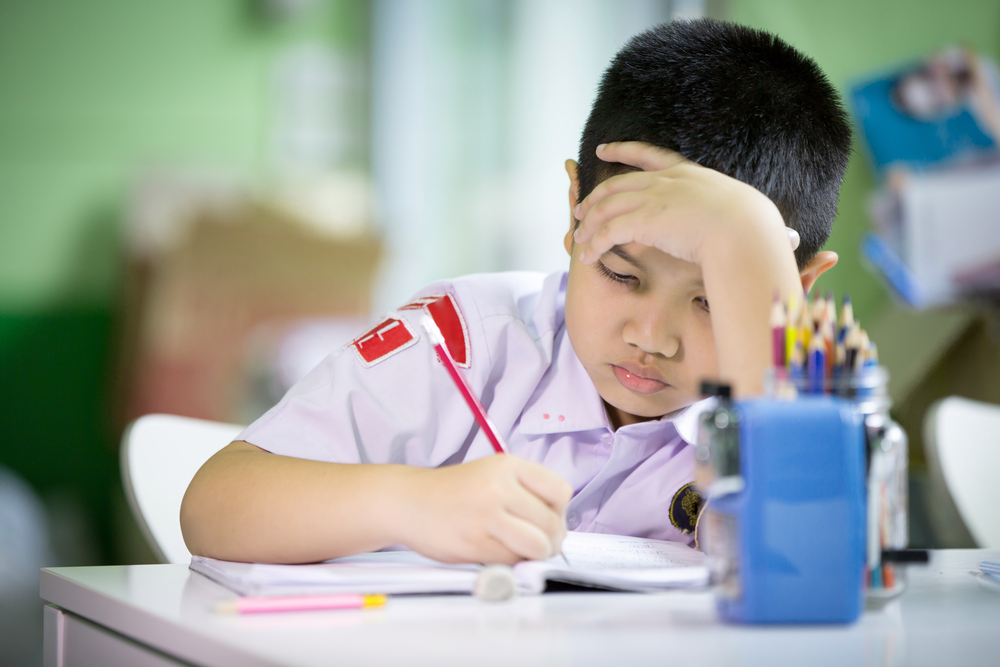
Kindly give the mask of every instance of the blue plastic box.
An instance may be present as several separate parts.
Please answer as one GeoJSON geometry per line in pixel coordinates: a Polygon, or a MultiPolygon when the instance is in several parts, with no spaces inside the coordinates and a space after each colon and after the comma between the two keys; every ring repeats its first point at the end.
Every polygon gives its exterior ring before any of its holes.
{"type": "Polygon", "coordinates": [[[724,620],[747,623],[848,623],[857,619],[863,607],[863,571],[865,560],[865,449],[862,417],[848,401],[830,397],[804,397],[794,401],[759,399],[739,402],[740,466],[745,485],[742,491],[712,499],[707,508],[705,543],[717,583],[717,610],[724,620]]]}

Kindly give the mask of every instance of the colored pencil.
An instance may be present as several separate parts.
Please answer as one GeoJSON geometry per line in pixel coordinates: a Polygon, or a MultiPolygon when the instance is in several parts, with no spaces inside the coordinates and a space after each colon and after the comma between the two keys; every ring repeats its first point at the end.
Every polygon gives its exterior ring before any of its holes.
{"type": "Polygon", "coordinates": [[[810,343],[815,329],[813,317],[813,304],[809,301],[807,297],[803,304],[803,308],[800,312],[800,319],[798,323],[800,330],[799,336],[802,342],[803,350],[807,352],[810,347],[810,343]]]}
{"type": "Polygon", "coordinates": [[[790,363],[792,354],[799,335],[799,308],[798,301],[795,294],[791,294],[789,298],[787,311],[786,328],[786,339],[785,356],[786,364],[790,363]]]}
{"type": "Polygon", "coordinates": [[[433,319],[428,315],[424,315],[421,320],[421,324],[427,333],[433,346],[446,369],[480,426],[486,434],[496,453],[501,454],[506,452],[506,446],[501,435],[493,423],[479,399],[474,393],[465,378],[460,372],[446,347],[444,338],[433,319]]]}
{"type": "Polygon", "coordinates": [[[856,324],[852,324],[844,337],[845,351],[845,357],[844,370],[849,373],[853,371],[860,341],[860,329],[856,324]]]}
{"type": "Polygon", "coordinates": [[[853,307],[850,295],[845,295],[843,301],[837,337],[839,341],[844,341],[854,323],[853,314],[853,307]]]}
{"type": "Polygon", "coordinates": [[[872,340],[869,345],[868,353],[866,359],[865,367],[873,367],[879,365],[878,356],[878,351],[876,343],[872,340]]]}
{"type": "Polygon", "coordinates": [[[796,340],[789,362],[789,378],[796,389],[804,388],[802,382],[805,370],[805,354],[800,340],[796,340]]]}
{"type": "Polygon", "coordinates": [[[854,360],[854,365],[852,370],[856,372],[861,370],[865,365],[870,344],[869,338],[867,332],[862,329],[858,325],[858,342],[857,346],[858,350],[854,360]]]}
{"type": "Polygon", "coordinates": [[[332,595],[315,595],[268,597],[241,597],[229,602],[219,603],[215,609],[217,613],[234,613],[238,614],[349,609],[355,609],[384,606],[387,596],[383,595],[334,594],[332,595]]]}
{"type": "Polygon", "coordinates": [[[785,329],[787,320],[784,306],[782,303],[779,292],[775,291],[771,314],[770,322],[772,330],[772,348],[773,364],[775,368],[784,368],[786,361],[786,334],[785,329]]]}
{"type": "Polygon", "coordinates": [[[815,394],[821,394],[825,392],[827,363],[826,360],[826,346],[821,336],[817,335],[813,337],[809,350],[809,392],[815,394]]]}
{"type": "Polygon", "coordinates": [[[831,376],[835,359],[835,350],[834,329],[835,325],[834,316],[828,309],[824,314],[824,319],[819,330],[826,350],[827,376],[831,376]]]}

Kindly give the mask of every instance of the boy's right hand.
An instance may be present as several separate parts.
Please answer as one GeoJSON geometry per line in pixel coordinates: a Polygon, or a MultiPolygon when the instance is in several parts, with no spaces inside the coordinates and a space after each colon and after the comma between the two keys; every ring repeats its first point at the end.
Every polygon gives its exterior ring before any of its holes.
{"type": "Polygon", "coordinates": [[[445,562],[513,564],[524,559],[547,559],[559,553],[566,532],[565,513],[573,491],[568,483],[546,467],[505,453],[470,462],[436,469],[415,469],[399,491],[398,533],[403,544],[428,557],[445,562]]]}

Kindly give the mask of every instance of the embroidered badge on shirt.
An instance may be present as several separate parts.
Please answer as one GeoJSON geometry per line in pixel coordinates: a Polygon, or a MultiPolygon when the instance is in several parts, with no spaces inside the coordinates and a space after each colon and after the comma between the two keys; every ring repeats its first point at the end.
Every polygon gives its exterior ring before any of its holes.
{"type": "Polygon", "coordinates": [[[388,317],[374,327],[354,340],[351,344],[365,368],[370,367],[415,344],[418,339],[418,335],[404,319],[388,317]]]}
{"type": "Polygon", "coordinates": [[[669,514],[672,525],[686,535],[690,534],[694,531],[703,500],[701,496],[694,489],[691,482],[681,487],[672,498],[669,514]]]}
{"type": "Polygon", "coordinates": [[[444,337],[447,348],[457,366],[468,369],[471,365],[471,358],[468,332],[464,318],[453,296],[449,294],[438,294],[419,298],[403,306],[398,310],[425,310],[432,318],[444,337]]]}

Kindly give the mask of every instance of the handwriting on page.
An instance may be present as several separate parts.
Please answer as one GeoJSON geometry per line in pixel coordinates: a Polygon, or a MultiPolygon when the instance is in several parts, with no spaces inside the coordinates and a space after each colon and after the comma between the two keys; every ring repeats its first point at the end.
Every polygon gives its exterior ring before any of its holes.
{"type": "Polygon", "coordinates": [[[601,569],[608,570],[646,568],[664,568],[698,566],[703,565],[703,554],[681,544],[644,540],[636,538],[609,539],[605,536],[598,540],[590,539],[595,536],[570,533],[563,545],[563,552],[569,564],[575,569],[601,569]]]}

